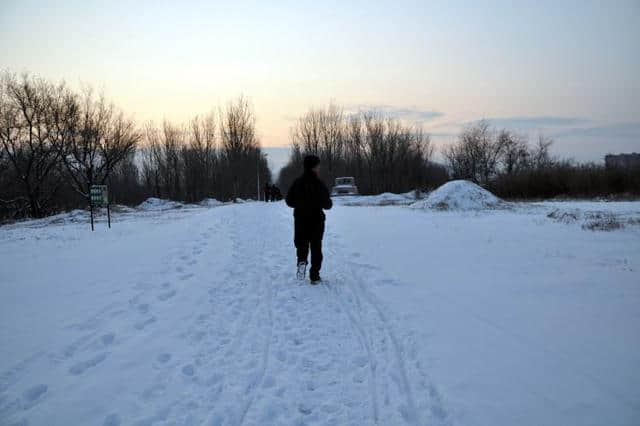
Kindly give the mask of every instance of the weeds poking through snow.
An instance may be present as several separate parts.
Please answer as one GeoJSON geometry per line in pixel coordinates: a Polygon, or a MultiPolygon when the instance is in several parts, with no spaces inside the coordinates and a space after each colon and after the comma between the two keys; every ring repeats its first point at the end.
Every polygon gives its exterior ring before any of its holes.
{"type": "Polygon", "coordinates": [[[607,213],[595,213],[597,214],[592,214],[590,218],[582,224],[582,229],[586,230],[597,231],[610,231],[620,229],[624,227],[624,224],[619,221],[613,214],[607,213]]]}

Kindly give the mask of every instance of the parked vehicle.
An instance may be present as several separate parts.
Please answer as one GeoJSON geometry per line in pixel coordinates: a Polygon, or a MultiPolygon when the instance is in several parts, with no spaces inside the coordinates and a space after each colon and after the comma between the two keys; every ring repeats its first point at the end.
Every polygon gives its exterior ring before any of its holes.
{"type": "Polygon", "coordinates": [[[355,184],[355,177],[339,177],[335,179],[335,185],[332,189],[331,196],[358,195],[358,190],[355,184]]]}

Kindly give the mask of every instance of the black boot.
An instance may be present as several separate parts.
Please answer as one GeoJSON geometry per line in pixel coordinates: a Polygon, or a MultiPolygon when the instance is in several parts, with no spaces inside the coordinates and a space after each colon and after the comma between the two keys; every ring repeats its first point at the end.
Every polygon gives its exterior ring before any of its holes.
{"type": "Polygon", "coordinates": [[[297,265],[297,271],[296,275],[298,280],[302,280],[305,279],[307,262],[305,261],[299,261],[297,265]]]}

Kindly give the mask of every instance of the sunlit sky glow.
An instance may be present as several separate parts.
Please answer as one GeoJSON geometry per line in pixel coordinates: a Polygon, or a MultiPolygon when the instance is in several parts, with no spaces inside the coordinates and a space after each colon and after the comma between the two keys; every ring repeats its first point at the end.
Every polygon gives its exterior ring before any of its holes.
{"type": "Polygon", "coordinates": [[[332,101],[350,110],[374,109],[423,126],[440,146],[453,140],[463,124],[484,118],[493,120],[496,126],[513,128],[533,139],[541,132],[556,139],[555,153],[581,160],[599,160],[608,152],[640,151],[640,1],[465,1],[280,1],[51,1],[1,0],[0,5],[0,68],[31,72],[53,80],[65,79],[72,87],[87,83],[105,92],[109,98],[139,121],[168,119],[183,122],[244,94],[250,98],[255,108],[259,135],[264,147],[288,146],[289,126],[311,106],[324,106],[332,101]]]}

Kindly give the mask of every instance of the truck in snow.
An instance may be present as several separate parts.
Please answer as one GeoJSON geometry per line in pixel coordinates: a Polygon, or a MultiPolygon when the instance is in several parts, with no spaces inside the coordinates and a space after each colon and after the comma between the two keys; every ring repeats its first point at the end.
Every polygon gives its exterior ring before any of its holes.
{"type": "Polygon", "coordinates": [[[358,195],[358,190],[355,184],[355,177],[339,177],[335,179],[335,185],[332,189],[331,196],[358,195]]]}

